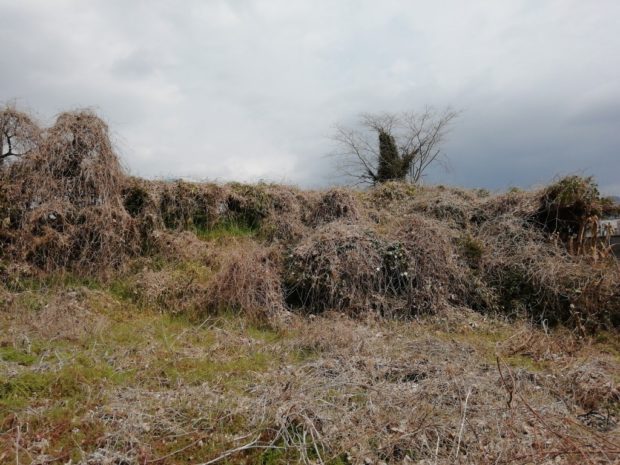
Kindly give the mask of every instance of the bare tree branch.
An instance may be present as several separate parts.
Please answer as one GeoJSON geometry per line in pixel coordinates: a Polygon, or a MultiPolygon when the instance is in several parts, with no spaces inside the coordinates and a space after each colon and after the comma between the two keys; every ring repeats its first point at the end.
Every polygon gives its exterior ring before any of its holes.
{"type": "Polygon", "coordinates": [[[339,172],[352,180],[354,184],[375,184],[381,181],[378,175],[378,168],[380,156],[378,140],[379,134],[383,133],[393,137],[400,153],[401,160],[408,168],[408,180],[413,183],[419,183],[430,166],[441,161],[443,154],[440,147],[453,121],[459,113],[448,108],[439,113],[429,106],[421,112],[385,113],[364,113],[360,115],[358,128],[350,128],[337,125],[334,139],[340,148],[336,154],[340,161],[339,172]]]}
{"type": "Polygon", "coordinates": [[[32,121],[28,115],[17,110],[11,106],[7,106],[0,110],[0,168],[6,160],[12,157],[18,158],[29,154],[38,144],[40,134],[37,125],[32,121]]]}

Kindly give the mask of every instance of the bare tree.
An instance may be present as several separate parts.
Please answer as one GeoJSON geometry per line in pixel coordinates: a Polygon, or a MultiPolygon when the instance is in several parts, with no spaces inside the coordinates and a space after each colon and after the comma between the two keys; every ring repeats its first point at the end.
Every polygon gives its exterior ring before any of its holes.
{"type": "Polygon", "coordinates": [[[361,114],[358,128],[351,128],[344,126],[337,126],[334,138],[340,149],[336,154],[339,160],[339,169],[342,174],[351,178],[358,184],[369,184],[373,185],[390,180],[408,180],[413,183],[419,183],[430,165],[440,161],[443,155],[440,146],[450,128],[450,124],[459,114],[449,108],[439,113],[427,106],[422,113],[413,112],[370,114],[361,114]]]}
{"type": "Polygon", "coordinates": [[[10,157],[21,157],[31,152],[39,144],[40,138],[40,131],[38,127],[27,114],[20,112],[11,106],[7,106],[0,110],[0,140],[1,144],[0,159],[0,168],[10,157]]]}

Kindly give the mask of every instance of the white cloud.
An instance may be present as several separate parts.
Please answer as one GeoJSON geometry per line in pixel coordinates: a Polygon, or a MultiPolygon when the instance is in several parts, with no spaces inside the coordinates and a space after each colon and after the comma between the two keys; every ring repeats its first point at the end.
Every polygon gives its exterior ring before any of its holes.
{"type": "Polygon", "coordinates": [[[96,106],[117,134],[126,163],[135,174],[247,180],[269,178],[313,185],[329,182],[330,160],[322,157],[332,149],[327,136],[333,123],[351,118],[359,111],[398,110],[427,104],[450,105],[465,110],[447,148],[454,161],[452,174],[435,173],[433,177],[464,184],[498,187],[512,183],[531,184],[547,179],[557,172],[585,170],[599,176],[601,184],[613,185],[613,173],[619,171],[617,123],[620,105],[620,66],[613,57],[620,46],[620,3],[614,1],[580,2],[573,0],[437,2],[383,1],[293,2],[289,0],[135,1],[0,1],[0,39],[3,43],[0,100],[15,100],[48,118],[64,109],[80,106],[96,106]]]}

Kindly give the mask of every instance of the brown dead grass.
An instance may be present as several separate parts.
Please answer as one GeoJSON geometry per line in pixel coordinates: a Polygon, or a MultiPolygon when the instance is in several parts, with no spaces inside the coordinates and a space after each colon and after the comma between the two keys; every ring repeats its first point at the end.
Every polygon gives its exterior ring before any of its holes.
{"type": "Polygon", "coordinates": [[[11,305],[20,310],[7,313],[5,317],[10,319],[9,329],[5,335],[11,338],[11,344],[18,346],[28,342],[29,337],[35,336],[50,341],[61,340],[78,341],[88,336],[99,334],[108,327],[109,322],[103,310],[110,298],[106,294],[79,289],[68,290],[59,294],[53,294],[49,296],[31,291],[19,296],[12,295],[11,305]],[[33,309],[23,304],[28,301],[32,307],[32,299],[39,300],[33,309]],[[93,308],[91,300],[97,300],[98,308],[93,308]]]}
{"type": "Polygon", "coordinates": [[[216,256],[215,245],[200,239],[193,233],[188,231],[174,232],[163,230],[156,230],[150,236],[152,250],[159,256],[168,261],[193,262],[199,262],[207,264],[211,264],[216,256]]]}
{"type": "Polygon", "coordinates": [[[373,297],[387,291],[389,277],[383,269],[382,242],[370,231],[365,231],[358,225],[351,225],[335,222],[319,228],[312,234],[303,239],[291,252],[287,258],[286,271],[286,283],[288,298],[292,304],[311,311],[321,311],[331,308],[355,312],[366,311],[374,306],[373,297]]]}
{"type": "Polygon", "coordinates": [[[167,313],[184,315],[194,318],[199,318],[204,314],[207,298],[207,281],[209,277],[208,271],[195,266],[186,266],[182,268],[165,268],[161,270],[145,270],[137,274],[131,287],[131,300],[144,308],[158,308],[167,313]]]}
{"type": "MultiPolygon", "coordinates": [[[[616,443],[602,441],[598,433],[585,430],[577,420],[569,421],[571,414],[564,405],[554,404],[553,387],[541,388],[541,377],[526,370],[503,367],[509,389],[504,389],[499,371],[492,365],[481,364],[476,350],[467,344],[444,342],[430,336],[407,337],[383,326],[360,326],[331,319],[315,320],[321,331],[308,330],[304,339],[305,346],[318,348],[317,359],[294,370],[281,370],[282,387],[273,404],[276,409],[276,433],[287,443],[305,450],[309,443],[319,444],[318,452],[326,462],[334,451],[345,451],[352,463],[377,463],[542,463],[551,456],[559,463],[572,463],[579,456],[593,463],[606,463],[619,453],[616,443]],[[508,395],[513,395],[513,401],[507,404],[508,395]]],[[[268,396],[275,396],[272,387],[268,396]]]]}
{"type": "Polygon", "coordinates": [[[524,322],[514,325],[473,313],[447,313],[407,322],[368,317],[351,319],[336,311],[293,320],[278,332],[250,329],[246,316],[207,317],[202,324],[183,323],[149,311],[128,313],[105,292],[77,288],[68,292],[52,286],[45,295],[8,292],[16,303],[0,313],[0,348],[10,347],[27,354],[29,345],[45,344],[32,365],[2,360],[0,370],[7,382],[55,373],[71,390],[38,392],[31,406],[0,408],[0,458],[14,464],[17,449],[21,463],[64,463],[72,456],[76,463],[136,463],[197,464],[212,461],[239,463],[407,464],[412,463],[582,463],[613,464],[620,456],[618,379],[619,359],[593,338],[582,338],[565,330],[545,332],[524,322]],[[87,360],[86,370],[102,365],[111,367],[101,373],[73,371],[68,361],[87,360]],[[79,380],[83,388],[74,393],[73,380],[79,380]],[[105,381],[112,373],[117,373],[121,381],[105,381]]]}
{"type": "MultiPolygon", "coordinates": [[[[620,325],[620,269],[603,244],[586,243],[583,227],[578,238],[564,237],[567,229],[551,230],[549,221],[540,222],[561,207],[563,220],[583,226],[601,211],[602,202],[592,180],[570,177],[539,191],[490,195],[486,192],[444,187],[417,187],[390,182],[364,193],[342,188],[310,193],[295,188],[262,183],[256,185],[150,181],[126,177],[114,151],[107,125],[91,111],[63,112],[50,128],[41,129],[11,108],[1,112],[1,121],[19,121],[15,138],[29,151],[0,169],[0,256],[5,270],[8,263],[26,264],[42,276],[64,270],[109,279],[122,275],[137,259],[193,262],[215,268],[220,260],[217,241],[233,235],[249,236],[253,239],[239,242],[214,278],[209,299],[219,309],[231,298],[231,306],[257,313],[261,304],[316,313],[330,308],[354,315],[373,311],[389,317],[410,317],[448,307],[470,307],[484,313],[527,315],[541,324],[564,324],[586,332],[620,325]],[[285,303],[280,302],[279,289],[284,289],[285,303]]],[[[161,279],[162,292],[177,295],[189,292],[183,285],[174,290],[161,279]]]]}
{"type": "Polygon", "coordinates": [[[571,256],[562,244],[547,236],[533,226],[512,216],[504,215],[495,220],[489,221],[480,226],[478,234],[486,250],[481,265],[486,281],[497,290],[503,311],[526,312],[535,311],[539,320],[552,324],[559,322],[578,327],[583,331],[600,325],[613,327],[620,311],[617,285],[620,279],[619,269],[616,260],[610,257],[602,261],[592,261],[587,258],[571,256]]]}
{"type": "Polygon", "coordinates": [[[8,181],[4,195],[9,208],[4,227],[4,248],[8,249],[8,254],[30,262],[47,271],[70,268],[98,271],[120,266],[131,255],[137,252],[135,229],[130,217],[122,207],[121,186],[124,175],[109,138],[107,125],[89,110],[59,114],[54,125],[43,132],[42,140],[28,154],[2,172],[3,184],[8,181]]]}
{"type": "Polygon", "coordinates": [[[429,312],[448,306],[450,302],[455,306],[471,300],[468,287],[468,272],[458,257],[453,238],[445,232],[445,225],[436,219],[414,214],[406,217],[396,229],[395,236],[406,252],[409,272],[408,276],[412,281],[413,285],[408,299],[410,307],[414,313],[429,312]]]}
{"type": "Polygon", "coordinates": [[[353,192],[342,189],[331,189],[322,194],[312,212],[310,222],[314,225],[318,225],[331,222],[337,220],[344,222],[356,222],[361,218],[360,208],[356,197],[353,192]]]}
{"type": "Polygon", "coordinates": [[[286,309],[281,281],[280,260],[280,251],[276,248],[266,248],[256,245],[246,244],[242,250],[232,250],[221,257],[220,268],[209,284],[208,299],[209,305],[219,311],[231,310],[242,313],[247,316],[249,320],[258,323],[274,323],[286,313],[286,309]]]}

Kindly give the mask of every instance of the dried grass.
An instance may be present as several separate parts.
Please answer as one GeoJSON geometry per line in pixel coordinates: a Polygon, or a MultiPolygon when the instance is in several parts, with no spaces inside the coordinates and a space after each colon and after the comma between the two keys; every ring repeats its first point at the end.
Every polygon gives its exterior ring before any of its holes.
{"type": "Polygon", "coordinates": [[[349,463],[543,463],[551,458],[556,463],[571,464],[578,458],[591,463],[611,463],[620,452],[610,429],[605,437],[595,430],[584,428],[571,412],[572,400],[567,400],[569,407],[553,402],[555,386],[546,386],[538,375],[523,369],[515,370],[501,363],[500,371],[475,362],[475,349],[455,343],[445,343],[431,337],[410,338],[382,326],[353,324],[345,319],[319,317],[306,323],[303,334],[294,341],[295,347],[317,352],[317,357],[297,367],[285,367],[265,375],[251,392],[250,405],[242,410],[253,426],[270,429],[256,437],[264,440],[254,444],[296,450],[302,463],[328,463],[338,457],[349,463]],[[514,399],[508,404],[502,378],[514,399]]]}
{"type": "Polygon", "coordinates": [[[301,192],[294,188],[290,188],[279,186],[270,185],[265,187],[270,198],[269,205],[266,216],[261,221],[258,230],[259,234],[267,240],[286,244],[295,242],[301,239],[307,232],[308,217],[310,213],[314,200],[315,195],[311,192],[301,192]]]}
{"type": "MultiPolygon", "coordinates": [[[[94,374],[82,397],[51,399],[49,391],[38,391],[36,402],[0,418],[0,461],[14,459],[24,451],[34,463],[70,460],[68,451],[80,449],[82,463],[250,462],[353,463],[614,463],[618,461],[619,395],[617,345],[588,352],[588,333],[606,327],[615,342],[620,321],[620,268],[611,258],[568,249],[567,242],[538,215],[541,204],[557,209],[557,189],[489,196],[482,192],[389,183],[363,193],[340,189],[310,193],[282,186],[149,181],[126,177],[112,148],[106,124],[90,112],[63,113],[52,128],[40,130],[25,115],[3,112],[0,123],[10,125],[23,155],[0,168],[0,348],[14,356],[32,340],[61,343],[62,351],[110,368],[94,374]],[[63,442],[62,457],[46,455],[44,435],[71,437],[75,417],[84,425],[97,425],[89,444],[63,442]],[[95,290],[64,284],[46,287],[44,277],[66,278],[65,271],[96,276],[95,290]],[[69,412],[61,434],[43,422],[45,409],[60,406],[69,412]],[[486,314],[526,315],[540,325],[522,324],[516,329],[486,314]],[[149,310],[200,318],[201,324],[175,329],[185,318],[160,317],[149,310]],[[237,312],[242,333],[218,326],[231,319],[215,313],[237,312]],[[230,225],[252,232],[248,237],[236,237],[230,225]],[[105,377],[127,372],[114,386],[105,377]],[[117,332],[106,339],[106,332],[120,321],[117,332]],[[567,326],[561,331],[550,329],[551,322],[567,326]],[[311,316],[292,318],[290,309],[311,316]],[[208,235],[219,228],[217,240],[208,235]],[[194,449],[201,457],[187,456],[194,449]]],[[[48,373],[79,358],[64,358],[50,349],[31,366],[1,359],[1,375],[48,373]]],[[[590,218],[594,210],[570,211],[585,197],[577,182],[568,201],[561,201],[562,222],[568,213],[590,218]]]]}
{"type": "Polygon", "coordinates": [[[338,220],[342,222],[355,222],[359,220],[361,215],[357,200],[353,192],[343,189],[331,189],[322,194],[311,214],[310,223],[314,226],[338,220]]]}
{"type": "Polygon", "coordinates": [[[380,234],[373,229],[371,224],[334,222],[318,228],[291,250],[286,261],[286,284],[289,304],[307,311],[320,312],[330,309],[337,309],[353,315],[376,311],[383,315],[397,318],[414,316],[426,312],[434,312],[453,303],[467,301],[469,291],[467,270],[458,259],[450,234],[446,234],[446,226],[436,220],[412,214],[393,223],[389,233],[380,234]]]}
{"type": "Polygon", "coordinates": [[[371,231],[360,226],[337,222],[333,222],[319,228],[313,233],[303,239],[289,254],[286,261],[285,283],[287,291],[287,302],[306,311],[319,312],[329,309],[336,309],[351,313],[357,313],[378,310],[377,306],[387,297],[400,294],[410,284],[406,274],[406,261],[400,254],[399,244],[393,244],[381,239],[371,231]]]}
{"type": "Polygon", "coordinates": [[[14,133],[15,146],[23,149],[22,157],[0,167],[0,259],[29,264],[36,270],[49,273],[64,270],[110,277],[139,257],[159,257],[170,262],[189,261],[212,265],[216,254],[206,242],[215,237],[250,235],[257,241],[241,243],[213,287],[225,293],[211,298],[219,307],[231,296],[234,305],[256,313],[261,302],[277,308],[285,306],[274,297],[284,287],[288,305],[309,313],[335,309],[351,313],[377,312],[394,317],[407,317],[452,306],[509,314],[528,314],[541,323],[564,323],[584,331],[620,325],[620,270],[615,260],[594,240],[588,241],[584,230],[604,207],[592,180],[570,177],[539,191],[489,196],[486,192],[442,187],[414,187],[400,183],[387,183],[362,193],[340,188],[321,192],[304,192],[294,188],[263,183],[255,185],[149,181],[126,177],[113,149],[107,125],[90,110],[62,113],[51,128],[41,130],[25,115],[8,108],[0,113],[0,121],[14,133]],[[268,255],[270,265],[265,267],[266,290],[254,275],[268,255]],[[245,302],[226,280],[241,283],[248,297],[245,302]],[[577,238],[566,236],[578,226],[577,238]],[[272,271],[283,263],[284,273],[272,271]]]}
{"type": "Polygon", "coordinates": [[[72,268],[95,273],[119,266],[139,249],[135,227],[130,217],[121,206],[121,186],[124,174],[110,142],[107,125],[89,110],[60,114],[52,127],[44,131],[40,144],[18,162],[12,164],[0,174],[10,187],[5,191],[5,201],[12,207],[5,225],[3,240],[9,254],[26,260],[47,271],[64,268],[72,268]]]}
{"type": "Polygon", "coordinates": [[[162,258],[168,262],[184,262],[203,263],[207,265],[212,265],[215,259],[216,251],[216,246],[213,244],[200,239],[193,233],[188,231],[172,232],[164,230],[155,230],[149,235],[150,249],[151,254],[162,258]]]}
{"type": "MultiPolygon", "coordinates": [[[[139,314],[127,322],[140,328],[139,343],[122,333],[107,339],[105,331],[96,338],[97,344],[61,340],[65,353],[78,348],[99,364],[104,359],[118,373],[131,373],[127,384],[113,385],[97,379],[88,384],[88,395],[56,423],[45,423],[64,401],[48,399],[34,407],[17,410],[4,421],[1,442],[10,460],[16,444],[21,456],[43,461],[58,456],[62,438],[76,437],[71,428],[80,427],[88,441],[72,442],[61,451],[81,457],[82,463],[105,463],[122,460],[128,463],[304,463],[401,464],[504,463],[613,464],[620,455],[617,386],[618,359],[602,351],[592,352],[585,340],[573,339],[572,354],[546,360],[544,371],[527,358],[511,360],[507,344],[499,344],[497,362],[492,354],[494,342],[534,334],[540,347],[547,341],[551,352],[558,352],[565,339],[564,334],[547,334],[534,327],[516,327],[480,317],[474,330],[470,316],[454,316],[453,329],[446,332],[439,317],[410,322],[346,318],[339,312],[301,319],[282,333],[247,331],[247,320],[207,318],[201,325],[171,326],[164,317],[147,322],[139,314]],[[222,369],[196,379],[190,366],[222,369]],[[55,442],[47,451],[40,438],[55,442]],[[253,364],[254,357],[271,363],[253,364]]],[[[72,359],[58,359],[50,352],[30,367],[0,364],[0,369],[53,370],[72,359]]],[[[82,322],[90,335],[98,323],[88,318],[82,322]]],[[[46,328],[41,326],[28,334],[35,340],[46,328]]]]}
{"type": "Polygon", "coordinates": [[[203,318],[206,312],[208,293],[209,270],[199,266],[187,265],[181,268],[157,270],[145,270],[141,272],[133,279],[129,290],[131,294],[131,300],[143,308],[160,310],[169,314],[180,314],[195,320],[203,318]]]}
{"type": "Polygon", "coordinates": [[[474,210],[481,200],[478,195],[471,191],[453,188],[442,188],[438,187],[420,189],[418,193],[411,202],[411,209],[438,220],[451,227],[459,229],[466,229],[469,225],[474,210]]]}
{"type": "Polygon", "coordinates": [[[396,230],[395,237],[403,244],[403,248],[407,253],[410,278],[414,284],[409,298],[412,306],[419,311],[433,311],[445,306],[450,301],[454,304],[458,305],[469,301],[468,290],[468,271],[458,257],[451,231],[443,222],[430,218],[426,218],[420,215],[411,215],[406,218],[396,230]]]}
{"type": "Polygon", "coordinates": [[[500,298],[501,312],[514,314],[529,313],[539,322],[554,324],[560,322],[586,331],[599,326],[616,326],[620,313],[618,296],[619,268],[612,258],[601,262],[593,262],[583,257],[574,257],[568,254],[564,246],[527,222],[506,215],[482,225],[479,230],[479,236],[486,249],[481,266],[485,280],[495,289],[500,298]]]}
{"type": "Polygon", "coordinates": [[[211,307],[218,311],[232,310],[236,312],[241,312],[251,321],[263,324],[277,322],[286,313],[280,274],[280,251],[276,248],[267,248],[247,242],[242,249],[227,251],[225,255],[221,257],[220,269],[209,283],[208,302],[211,307]]]}
{"type": "Polygon", "coordinates": [[[222,213],[226,211],[226,203],[227,190],[217,185],[203,185],[181,181],[173,183],[156,183],[156,201],[159,206],[159,214],[165,227],[169,229],[190,229],[195,228],[201,230],[207,229],[214,226],[222,213]]]}
{"type": "Polygon", "coordinates": [[[86,337],[100,334],[109,326],[109,320],[101,310],[110,305],[109,298],[106,294],[96,291],[77,288],[78,289],[66,289],[59,293],[52,293],[48,295],[41,293],[37,294],[30,290],[20,294],[6,292],[6,298],[10,300],[12,310],[2,316],[10,321],[9,330],[4,336],[14,347],[31,344],[30,337],[43,338],[48,341],[60,340],[65,341],[79,341],[86,337]],[[29,308],[24,302],[32,304],[32,300],[36,301],[35,308],[29,308]],[[91,304],[96,300],[96,308],[91,304]]]}
{"type": "Polygon", "coordinates": [[[604,412],[609,409],[620,406],[620,383],[617,379],[617,373],[614,371],[618,368],[616,363],[599,360],[594,361],[585,361],[575,366],[571,366],[563,375],[563,379],[561,385],[566,395],[577,405],[583,410],[581,414],[595,411],[604,412]]]}
{"type": "Polygon", "coordinates": [[[482,200],[474,211],[472,217],[472,223],[478,224],[504,216],[512,216],[518,219],[523,219],[528,220],[533,217],[539,204],[540,191],[528,191],[514,190],[509,192],[497,195],[491,196],[482,200]]]}

